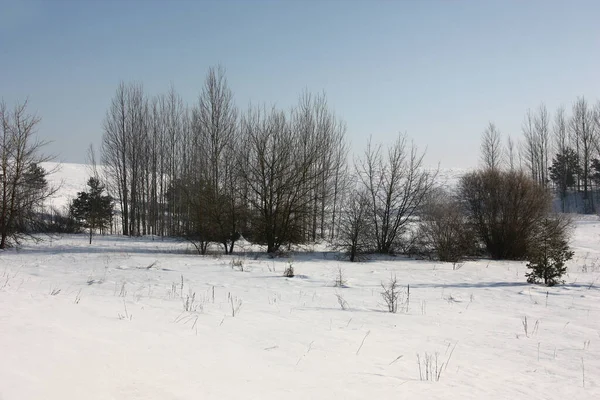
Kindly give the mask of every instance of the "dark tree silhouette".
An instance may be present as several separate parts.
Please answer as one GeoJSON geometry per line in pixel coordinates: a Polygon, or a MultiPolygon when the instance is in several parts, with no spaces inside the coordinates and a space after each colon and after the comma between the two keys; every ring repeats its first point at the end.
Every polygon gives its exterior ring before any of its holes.
{"type": "Polygon", "coordinates": [[[105,229],[109,227],[112,221],[114,206],[112,196],[104,194],[105,188],[100,182],[98,178],[90,177],[87,183],[89,188],[88,191],[79,192],[77,198],[73,200],[70,206],[70,211],[75,220],[83,226],[89,229],[89,243],[91,244],[94,230],[98,230],[102,233],[105,229]]]}

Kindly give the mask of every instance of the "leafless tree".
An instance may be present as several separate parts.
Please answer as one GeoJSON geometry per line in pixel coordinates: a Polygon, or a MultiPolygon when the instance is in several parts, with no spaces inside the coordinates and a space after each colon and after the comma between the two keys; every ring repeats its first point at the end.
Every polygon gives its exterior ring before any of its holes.
{"type": "Polygon", "coordinates": [[[190,159],[191,165],[188,171],[191,175],[188,179],[195,177],[205,186],[202,191],[191,193],[192,196],[197,196],[201,198],[200,204],[204,209],[207,221],[205,237],[222,244],[226,253],[233,251],[235,242],[239,237],[239,229],[238,174],[236,168],[236,148],[239,144],[238,131],[237,110],[233,102],[233,95],[227,83],[223,67],[209,68],[204,87],[201,93],[197,107],[192,110],[192,125],[193,143],[196,151],[190,159]]]}
{"type": "Polygon", "coordinates": [[[563,154],[569,146],[569,135],[567,123],[567,119],[565,109],[562,105],[556,111],[554,119],[553,128],[554,144],[554,148],[556,153],[563,154]]]}
{"type": "Polygon", "coordinates": [[[423,168],[423,161],[424,153],[420,153],[414,144],[407,145],[407,139],[405,135],[399,135],[395,143],[387,149],[387,154],[383,155],[382,146],[374,145],[369,141],[363,158],[356,163],[357,174],[370,199],[370,216],[373,227],[373,240],[375,249],[381,253],[391,253],[395,251],[408,224],[416,214],[427,194],[434,184],[435,172],[434,175],[423,168]]]}
{"type": "Polygon", "coordinates": [[[481,146],[482,162],[486,168],[495,169],[499,169],[503,161],[503,154],[501,142],[501,134],[493,122],[490,122],[483,134],[481,146]]]}
{"type": "Polygon", "coordinates": [[[506,151],[508,163],[508,166],[510,170],[515,170],[517,167],[516,162],[516,158],[517,156],[515,148],[515,144],[511,136],[507,137],[506,151]]]}
{"type": "Polygon", "coordinates": [[[307,214],[306,185],[304,181],[308,174],[309,164],[303,162],[301,142],[294,135],[284,112],[275,109],[267,110],[255,108],[247,112],[242,121],[242,135],[245,146],[239,153],[240,166],[239,170],[247,187],[246,200],[252,214],[252,232],[248,233],[254,241],[267,244],[267,253],[278,251],[281,245],[301,241],[301,219],[307,214]]]}
{"type": "Polygon", "coordinates": [[[372,232],[371,218],[369,218],[370,211],[369,194],[364,188],[357,190],[355,186],[350,192],[346,202],[340,213],[340,227],[337,238],[337,247],[347,253],[351,262],[357,261],[361,255],[370,251],[372,242],[371,238],[372,232]]]}
{"type": "Polygon", "coordinates": [[[548,113],[546,107],[542,104],[535,115],[531,110],[527,111],[522,127],[524,136],[523,151],[527,168],[529,169],[530,175],[535,181],[546,187],[549,181],[548,177],[548,173],[550,154],[550,133],[548,113]]]}
{"type": "Polygon", "coordinates": [[[470,172],[461,178],[459,190],[460,199],[464,199],[467,217],[474,228],[479,239],[485,246],[491,257],[495,259],[523,259],[531,249],[532,243],[538,224],[548,216],[551,209],[551,195],[546,189],[520,171],[488,170],[470,172]]]}
{"type": "Polygon", "coordinates": [[[315,182],[306,182],[315,187],[310,193],[310,214],[305,222],[309,240],[325,239],[327,229],[334,231],[334,226],[327,226],[330,218],[335,224],[335,212],[338,205],[340,191],[346,160],[348,150],[345,140],[345,124],[337,119],[336,115],[329,109],[325,94],[314,95],[306,92],[300,96],[298,105],[291,115],[292,128],[297,135],[304,137],[305,143],[316,143],[317,156],[312,163],[310,175],[315,178],[315,182]]]}
{"type": "Polygon", "coordinates": [[[0,249],[4,249],[11,244],[18,243],[26,232],[35,228],[44,201],[52,195],[56,189],[49,186],[45,179],[47,172],[39,164],[50,159],[39,152],[46,143],[36,138],[36,129],[41,119],[34,114],[30,114],[27,109],[28,101],[18,103],[11,109],[2,101],[0,105],[0,249]]]}
{"type": "Polygon", "coordinates": [[[532,111],[528,109],[522,126],[522,130],[524,138],[521,151],[527,168],[532,179],[539,183],[541,174],[539,161],[540,159],[538,139],[536,135],[535,126],[535,117],[532,111]]]}
{"type": "Polygon", "coordinates": [[[424,203],[419,229],[419,237],[426,251],[441,261],[456,263],[474,252],[475,236],[467,219],[462,205],[456,196],[443,189],[432,190],[424,203]]]}
{"type": "Polygon", "coordinates": [[[139,83],[120,84],[105,118],[102,154],[107,187],[119,204],[122,232],[127,235],[157,234],[193,237],[201,253],[206,251],[210,242],[222,244],[226,252],[231,252],[240,234],[266,244],[269,251],[276,251],[281,245],[323,239],[328,235],[334,236],[340,225],[339,215],[347,183],[347,145],[345,139],[345,125],[329,108],[324,94],[314,95],[304,92],[297,106],[288,112],[252,108],[240,119],[222,67],[210,68],[197,104],[187,108],[172,86],[168,93],[148,98],[139,83]]]}
{"type": "Polygon", "coordinates": [[[593,110],[589,106],[584,97],[579,97],[573,105],[572,115],[569,127],[576,143],[576,147],[579,160],[581,163],[582,174],[580,179],[583,185],[583,189],[586,212],[591,212],[593,209],[593,197],[589,196],[590,184],[589,178],[590,172],[590,166],[597,139],[597,134],[594,119],[593,110]]]}
{"type": "Polygon", "coordinates": [[[106,173],[109,179],[113,184],[112,189],[116,192],[116,197],[119,201],[119,208],[121,212],[122,234],[129,235],[129,196],[130,192],[129,181],[129,175],[127,159],[128,150],[131,145],[127,125],[130,117],[127,96],[127,88],[124,82],[120,82],[112,101],[104,121],[104,132],[102,145],[103,163],[106,167],[106,173]]]}
{"type": "Polygon", "coordinates": [[[539,178],[538,182],[545,187],[549,183],[548,175],[549,162],[550,140],[549,119],[547,110],[544,104],[541,104],[535,117],[534,120],[535,135],[538,148],[537,154],[539,155],[538,165],[539,174],[539,178]]]}

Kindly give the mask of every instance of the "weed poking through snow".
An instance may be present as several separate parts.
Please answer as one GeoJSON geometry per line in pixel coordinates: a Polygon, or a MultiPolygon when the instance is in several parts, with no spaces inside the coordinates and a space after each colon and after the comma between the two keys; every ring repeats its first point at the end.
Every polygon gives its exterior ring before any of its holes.
{"type": "Polygon", "coordinates": [[[131,321],[132,319],[132,315],[128,313],[128,311],[126,305],[125,299],[123,299],[124,310],[124,314],[118,313],[118,318],[121,320],[127,320],[131,321]]]}
{"type": "Polygon", "coordinates": [[[343,288],[347,287],[347,280],[346,280],[344,272],[340,265],[336,271],[336,275],[334,285],[336,287],[343,288]]]}
{"type": "Polygon", "coordinates": [[[539,326],[539,320],[536,320],[535,325],[534,323],[533,329],[530,330],[529,327],[527,316],[522,317],[522,323],[525,335],[528,338],[536,334],[538,330],[539,326]]]}
{"type": "Polygon", "coordinates": [[[81,299],[81,289],[80,289],[77,294],[74,301],[74,304],[79,304],[79,303],[81,299]]]}
{"type": "Polygon", "coordinates": [[[335,295],[342,310],[346,311],[349,307],[348,303],[347,302],[341,295],[336,293],[335,295]]]}
{"type": "Polygon", "coordinates": [[[230,292],[228,295],[231,307],[231,313],[232,317],[234,317],[239,314],[242,304],[242,300],[239,298],[232,296],[230,292]]]}
{"type": "Polygon", "coordinates": [[[244,260],[242,258],[238,258],[236,259],[232,259],[230,263],[230,265],[232,269],[236,269],[242,272],[244,272],[244,268],[245,268],[244,264],[244,260]]]}

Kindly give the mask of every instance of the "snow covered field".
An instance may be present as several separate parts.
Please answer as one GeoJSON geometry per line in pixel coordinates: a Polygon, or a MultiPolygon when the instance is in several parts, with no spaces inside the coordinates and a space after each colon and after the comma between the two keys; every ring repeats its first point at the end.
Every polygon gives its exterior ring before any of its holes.
{"type": "Polygon", "coordinates": [[[349,264],[319,253],[292,256],[297,277],[281,277],[289,259],[271,259],[250,254],[243,258],[244,271],[231,268],[231,258],[188,254],[187,244],[161,240],[100,237],[89,247],[86,236],[67,236],[0,253],[0,400],[51,399],[396,399],[404,398],[439,399],[600,399],[600,220],[579,220],[573,242],[577,254],[570,267],[566,285],[549,289],[524,283],[525,264],[515,262],[468,262],[455,271],[451,264],[395,259],[349,264]],[[380,283],[389,279],[394,273],[404,288],[410,284],[410,300],[396,315],[385,312],[380,283]],[[417,355],[421,361],[421,375],[425,375],[425,355],[438,356],[439,380],[421,381],[417,355]],[[348,287],[334,288],[336,272],[341,265],[348,287]],[[347,302],[348,310],[341,309],[336,293],[347,302]]]}

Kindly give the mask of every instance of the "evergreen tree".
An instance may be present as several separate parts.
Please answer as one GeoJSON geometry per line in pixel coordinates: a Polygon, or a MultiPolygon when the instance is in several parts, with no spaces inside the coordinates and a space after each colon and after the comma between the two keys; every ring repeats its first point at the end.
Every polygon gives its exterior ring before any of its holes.
{"type": "Polygon", "coordinates": [[[550,178],[556,186],[562,200],[562,211],[565,212],[565,207],[564,203],[567,193],[568,188],[575,186],[577,182],[577,178],[581,173],[581,168],[577,154],[572,148],[565,148],[562,152],[557,154],[554,158],[550,169],[550,178]]]}
{"type": "Polygon", "coordinates": [[[79,192],[77,198],[73,200],[70,206],[70,211],[74,218],[84,227],[89,228],[89,243],[92,244],[92,239],[93,231],[97,229],[101,232],[110,226],[112,219],[114,207],[112,196],[103,194],[105,189],[98,178],[92,177],[87,182],[89,189],[87,192],[79,192]]]}
{"type": "Polygon", "coordinates": [[[48,183],[46,179],[47,172],[36,163],[32,163],[27,166],[22,175],[22,179],[18,188],[16,197],[19,203],[20,212],[15,219],[16,229],[22,232],[38,232],[42,226],[42,221],[39,217],[39,214],[42,209],[43,201],[39,200],[45,197],[44,193],[48,188],[48,183]]]}
{"type": "Polygon", "coordinates": [[[548,286],[553,286],[564,281],[559,279],[565,274],[567,269],[565,263],[573,257],[574,253],[570,249],[566,238],[566,234],[569,222],[564,218],[548,218],[541,223],[538,234],[536,236],[536,244],[527,257],[528,262],[527,266],[531,271],[526,274],[528,283],[538,283],[541,281],[548,286]]]}
{"type": "Polygon", "coordinates": [[[591,165],[591,172],[590,176],[593,181],[596,185],[600,185],[600,159],[596,158],[592,160],[591,165]]]}

